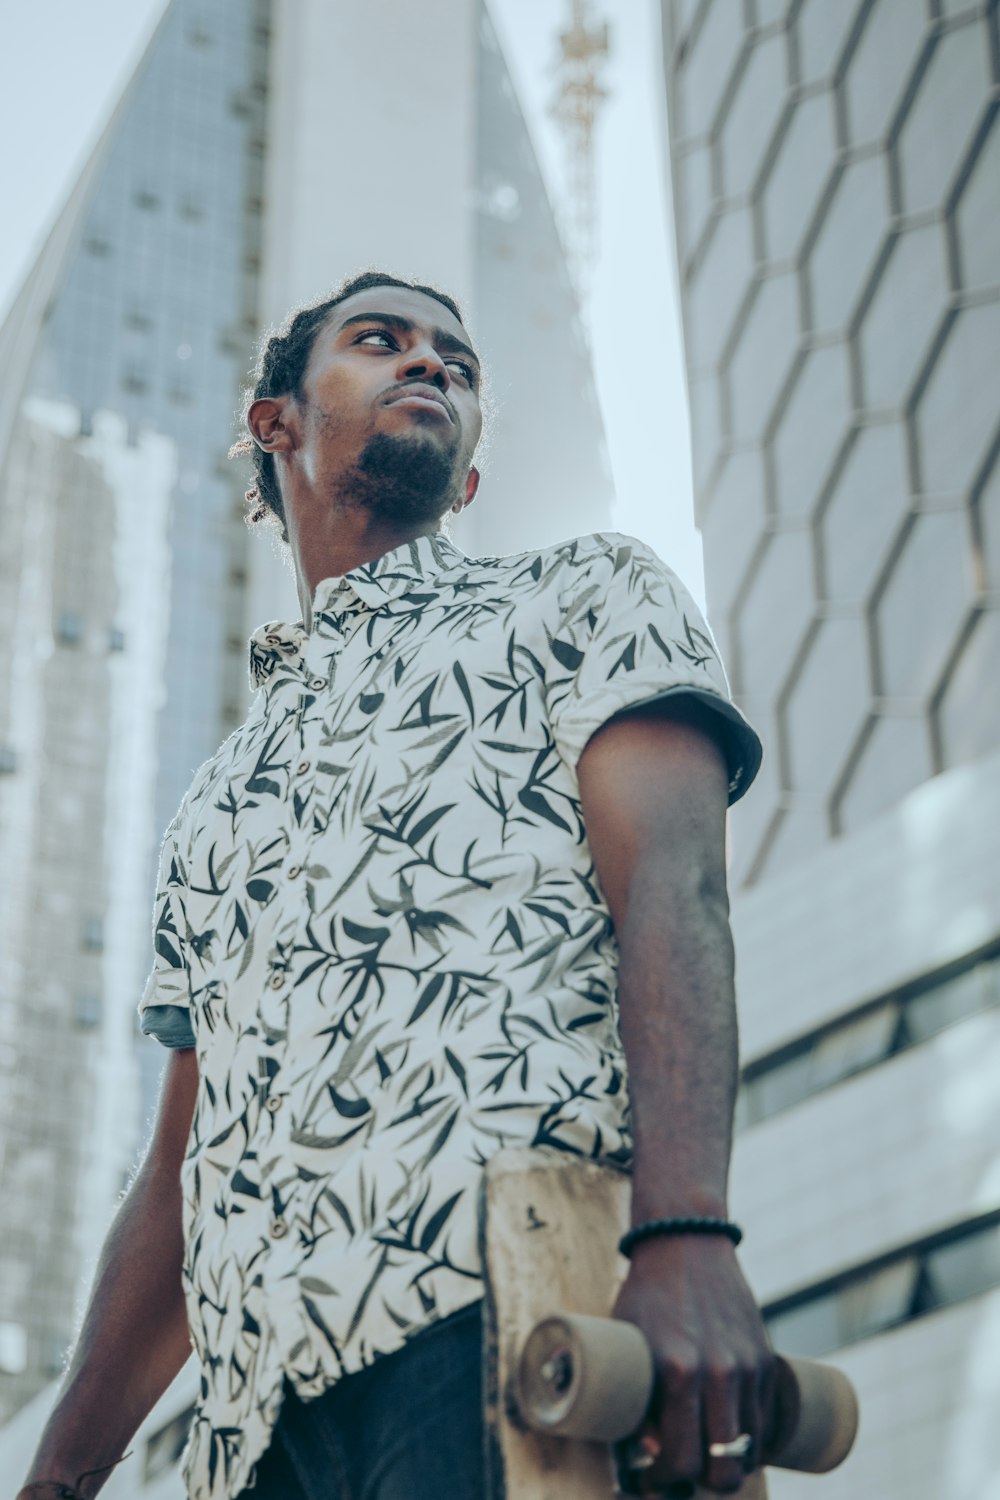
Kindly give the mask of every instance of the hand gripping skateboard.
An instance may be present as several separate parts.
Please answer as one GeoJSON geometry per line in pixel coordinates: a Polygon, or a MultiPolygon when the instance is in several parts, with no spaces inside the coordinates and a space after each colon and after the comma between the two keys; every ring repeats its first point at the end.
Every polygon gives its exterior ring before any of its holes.
{"type": "MultiPolygon", "coordinates": [[[[485,1283],[487,1469],[489,1500],[604,1500],[631,1489],[620,1444],[636,1430],[649,1406],[654,1377],[652,1357],[642,1333],[634,1325],[607,1317],[628,1266],[616,1246],[628,1223],[629,1179],[622,1171],[554,1150],[524,1149],[500,1151],[489,1163],[484,1178],[480,1223],[485,1283]]],[[[819,1474],[840,1463],[852,1446],[857,1427],[857,1404],[851,1384],[838,1370],[806,1361],[778,1359],[777,1427],[764,1463],[819,1474]]],[[[767,1500],[766,1481],[760,1472],[748,1476],[740,1491],[742,1500],[767,1500]]]]}

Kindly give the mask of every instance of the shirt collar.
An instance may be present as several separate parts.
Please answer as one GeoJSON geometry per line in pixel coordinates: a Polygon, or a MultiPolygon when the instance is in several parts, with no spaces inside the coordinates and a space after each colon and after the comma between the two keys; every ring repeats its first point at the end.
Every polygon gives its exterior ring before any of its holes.
{"type": "MultiPolygon", "coordinates": [[[[437,581],[439,575],[467,562],[467,555],[441,532],[417,537],[346,574],[321,580],[313,593],[313,623],[321,614],[337,611],[354,596],[374,610],[437,581]]],[[[263,687],[280,667],[295,666],[309,635],[300,620],[294,624],[271,622],[258,627],[249,638],[249,667],[251,688],[263,687]]]]}
{"type": "Polygon", "coordinates": [[[436,579],[437,575],[467,561],[466,554],[441,533],[419,536],[342,576],[324,579],[317,585],[313,599],[313,618],[325,610],[339,593],[350,590],[371,608],[378,608],[388,600],[397,599],[436,579]]]}

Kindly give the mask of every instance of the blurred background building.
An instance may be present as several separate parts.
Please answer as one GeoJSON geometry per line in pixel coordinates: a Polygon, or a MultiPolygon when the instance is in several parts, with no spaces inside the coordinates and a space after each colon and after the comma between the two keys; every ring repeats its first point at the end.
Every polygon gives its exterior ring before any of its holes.
{"type": "MultiPolygon", "coordinates": [[[[707,603],[738,696],[769,748],[758,786],[732,816],[731,862],[745,1069],[734,1170],[734,1212],[747,1222],[746,1263],[780,1350],[836,1358],[858,1381],[864,1424],[856,1454],[822,1485],[824,1496],[903,1500],[1000,1495],[992,1437],[1000,1386],[1000,826],[1000,382],[1000,144],[997,5],[949,0],[664,0],[663,32],[678,254],[691,404],[697,520],[704,536],[707,603]]],[[[816,1481],[774,1475],[774,1500],[811,1495],[816,1481]]]]}
{"type": "Polygon", "coordinates": [[[327,4],[322,0],[172,0],[114,115],[0,332],[0,1059],[4,1075],[0,1104],[0,1422],[60,1372],[82,1285],[144,1134],[162,1054],[135,1034],[135,1006],[148,964],[151,884],[158,841],[195,769],[242,719],[248,702],[246,635],[263,619],[298,617],[291,576],[268,541],[249,537],[243,521],[245,473],[226,459],[256,336],[296,303],[317,299],[345,275],[371,265],[438,283],[469,306],[469,326],[488,354],[495,432],[480,500],[454,536],[468,552],[503,552],[610,525],[611,489],[589,360],[559,237],[496,36],[482,4],[327,4]]]}

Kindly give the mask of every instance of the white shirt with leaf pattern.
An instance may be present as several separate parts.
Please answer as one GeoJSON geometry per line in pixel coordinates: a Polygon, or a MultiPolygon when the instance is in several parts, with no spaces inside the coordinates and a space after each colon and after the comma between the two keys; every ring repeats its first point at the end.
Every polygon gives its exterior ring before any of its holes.
{"type": "Polygon", "coordinates": [[[759,766],[759,741],[734,707],[708,627],[682,585],[647,546],[623,535],[598,533],[524,555],[471,559],[442,534],[420,538],[316,589],[312,628],[268,624],[251,638],[251,674],[260,690],[243,725],[197,773],[163,842],[154,917],[155,965],[141,1003],[143,1029],[171,1045],[195,1045],[201,1082],[183,1172],[186,1304],[203,1380],[184,1467],[193,1500],[238,1495],[268,1444],[286,1379],[307,1399],[481,1296],[476,1212],[482,1165],[499,1147],[543,1145],[627,1165],[630,1153],[627,1082],[616,1017],[617,944],[582,825],[576,763],[590,736],[617,713],[674,694],[694,695],[714,710],[731,769],[731,800],[743,793],[759,766]]]}

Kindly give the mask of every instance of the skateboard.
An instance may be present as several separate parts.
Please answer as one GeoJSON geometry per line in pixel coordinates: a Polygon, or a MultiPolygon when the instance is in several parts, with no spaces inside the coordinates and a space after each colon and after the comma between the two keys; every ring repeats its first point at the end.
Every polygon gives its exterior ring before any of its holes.
{"type": "MultiPolygon", "coordinates": [[[[639,1328],[607,1316],[629,1265],[616,1248],[628,1224],[630,1185],[626,1172],[549,1149],[502,1150],[488,1163],[481,1196],[480,1233],[486,1289],[485,1298],[487,1471],[489,1500],[608,1500],[618,1494],[639,1493],[628,1465],[628,1437],[636,1431],[650,1403],[654,1378],[652,1354],[639,1328]]],[[[833,1367],[778,1357],[777,1428],[764,1458],[766,1464],[818,1473],[836,1466],[850,1450],[857,1428],[857,1401],[848,1379],[833,1367]]],[[[766,1476],[760,1470],[745,1479],[740,1500],[767,1500],[766,1476]]],[[[691,1495],[710,1500],[709,1492],[698,1488],[691,1495]]]]}

